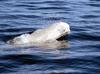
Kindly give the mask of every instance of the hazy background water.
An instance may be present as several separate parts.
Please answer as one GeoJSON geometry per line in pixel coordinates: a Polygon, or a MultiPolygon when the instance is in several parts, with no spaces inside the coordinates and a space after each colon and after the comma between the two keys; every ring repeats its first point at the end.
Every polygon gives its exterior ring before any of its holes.
{"type": "Polygon", "coordinates": [[[0,74],[49,74],[96,74],[100,74],[100,0],[0,0],[0,74]],[[53,22],[57,22],[58,21],[63,21],[68,22],[71,27],[71,33],[68,37],[68,41],[66,38],[67,44],[66,42],[66,47],[62,48],[58,47],[49,49],[44,47],[44,48],[32,46],[30,47],[18,47],[10,45],[7,44],[6,41],[11,38],[18,35],[25,33],[31,32],[38,28],[42,28],[53,22]]]}

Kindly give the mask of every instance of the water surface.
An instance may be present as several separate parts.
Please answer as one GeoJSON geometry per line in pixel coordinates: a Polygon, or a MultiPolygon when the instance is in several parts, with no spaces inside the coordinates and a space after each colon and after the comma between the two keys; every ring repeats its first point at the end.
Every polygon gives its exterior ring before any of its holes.
{"type": "Polygon", "coordinates": [[[0,74],[100,74],[100,1],[98,0],[0,0],[0,74]],[[38,28],[42,28],[53,22],[58,22],[56,21],[61,21],[68,22],[71,27],[71,34],[64,40],[68,42],[63,46],[58,46],[53,48],[43,47],[32,46],[26,47],[19,47],[7,44],[6,41],[14,37],[24,33],[29,33],[33,31],[38,28]]]}

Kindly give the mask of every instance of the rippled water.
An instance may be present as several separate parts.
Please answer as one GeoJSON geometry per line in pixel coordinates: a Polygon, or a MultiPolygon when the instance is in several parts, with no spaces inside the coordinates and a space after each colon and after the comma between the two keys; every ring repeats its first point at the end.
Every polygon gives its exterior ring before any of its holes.
{"type": "Polygon", "coordinates": [[[100,74],[100,0],[0,0],[0,74],[49,74],[100,74]],[[54,48],[42,47],[28,46],[30,47],[20,47],[9,45],[5,42],[11,38],[24,33],[28,33],[33,31],[38,28],[42,28],[53,22],[57,22],[58,21],[64,21],[69,23],[71,27],[71,33],[66,40],[67,41],[66,46],[67,47],[62,48],[58,46],[54,48]]]}

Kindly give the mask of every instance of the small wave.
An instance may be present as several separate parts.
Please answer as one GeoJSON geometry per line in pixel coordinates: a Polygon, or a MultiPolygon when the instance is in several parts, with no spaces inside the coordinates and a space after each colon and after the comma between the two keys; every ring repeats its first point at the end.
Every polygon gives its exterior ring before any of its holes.
{"type": "Polygon", "coordinates": [[[83,32],[79,33],[74,33],[74,35],[71,35],[72,39],[74,38],[75,39],[82,40],[95,41],[100,41],[100,36],[99,35],[95,35],[88,33],[83,32]]]}
{"type": "Polygon", "coordinates": [[[84,16],[79,16],[84,19],[89,19],[100,18],[100,15],[82,15],[84,16]]]}
{"type": "Polygon", "coordinates": [[[98,3],[90,3],[86,5],[88,5],[94,7],[100,7],[100,4],[98,3]]]}

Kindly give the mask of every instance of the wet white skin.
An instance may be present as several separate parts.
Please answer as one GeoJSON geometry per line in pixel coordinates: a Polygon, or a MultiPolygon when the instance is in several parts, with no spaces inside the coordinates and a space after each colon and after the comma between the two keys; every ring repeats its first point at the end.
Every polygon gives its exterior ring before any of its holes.
{"type": "Polygon", "coordinates": [[[36,44],[42,44],[50,42],[52,43],[52,41],[55,42],[57,41],[57,39],[70,33],[70,28],[68,24],[64,22],[58,22],[53,24],[52,24],[47,27],[43,29],[39,29],[34,32],[30,34],[23,34],[12,39],[7,42],[10,44],[27,44],[31,43],[36,44]]]}

